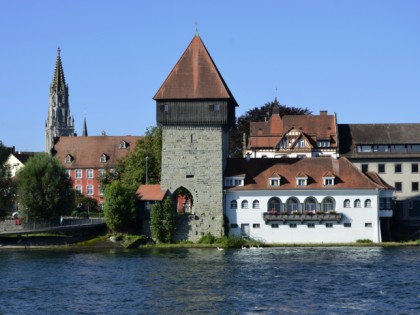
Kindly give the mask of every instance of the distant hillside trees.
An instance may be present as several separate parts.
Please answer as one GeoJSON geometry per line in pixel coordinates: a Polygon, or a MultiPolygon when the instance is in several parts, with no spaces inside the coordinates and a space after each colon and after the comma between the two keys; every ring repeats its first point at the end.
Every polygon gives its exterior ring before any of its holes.
{"type": "Polygon", "coordinates": [[[22,206],[22,210],[24,216],[31,220],[42,220],[57,219],[61,216],[70,214],[74,206],[74,192],[71,186],[71,180],[67,175],[64,168],[57,159],[46,154],[38,154],[28,160],[24,167],[17,174],[17,181],[18,197],[22,206]]]}
{"type": "Polygon", "coordinates": [[[0,219],[4,219],[7,215],[11,204],[14,193],[14,186],[11,177],[9,167],[5,163],[9,155],[9,151],[0,140],[0,219]]]}
{"type": "Polygon", "coordinates": [[[263,121],[271,116],[272,112],[273,106],[278,106],[279,110],[280,116],[289,115],[311,115],[312,113],[308,108],[288,107],[290,106],[281,105],[276,97],[274,101],[268,102],[261,106],[249,110],[244,114],[240,116],[236,119],[236,123],[235,127],[231,129],[230,136],[230,157],[243,157],[242,153],[243,145],[243,135],[245,134],[248,140],[250,127],[250,122],[254,122],[263,121]]]}

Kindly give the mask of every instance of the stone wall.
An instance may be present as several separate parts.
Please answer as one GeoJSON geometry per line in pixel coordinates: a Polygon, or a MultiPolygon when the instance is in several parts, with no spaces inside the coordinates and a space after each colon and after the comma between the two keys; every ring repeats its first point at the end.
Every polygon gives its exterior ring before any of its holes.
{"type": "Polygon", "coordinates": [[[181,186],[188,189],[193,197],[192,213],[184,215],[178,218],[174,241],[185,240],[197,241],[201,236],[210,233],[218,237],[224,234],[223,227],[223,173],[228,152],[228,133],[222,126],[163,126],[162,165],[162,174],[161,183],[162,189],[168,189],[172,193],[181,186]]]}

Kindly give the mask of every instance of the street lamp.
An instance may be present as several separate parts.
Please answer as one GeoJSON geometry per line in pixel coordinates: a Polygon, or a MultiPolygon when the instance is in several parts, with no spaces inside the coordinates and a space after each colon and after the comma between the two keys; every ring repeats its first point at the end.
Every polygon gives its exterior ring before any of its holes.
{"type": "Polygon", "coordinates": [[[146,156],[146,186],[148,183],[148,156],[146,156]]]}

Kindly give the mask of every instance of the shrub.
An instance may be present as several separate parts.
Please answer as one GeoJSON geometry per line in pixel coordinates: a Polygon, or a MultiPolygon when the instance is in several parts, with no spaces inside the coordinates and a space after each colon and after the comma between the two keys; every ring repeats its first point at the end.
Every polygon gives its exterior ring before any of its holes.
{"type": "Polygon", "coordinates": [[[208,233],[200,238],[198,242],[200,244],[212,244],[216,243],[217,239],[217,238],[210,233],[208,233]]]}
{"type": "Polygon", "coordinates": [[[373,242],[372,240],[368,239],[360,239],[356,241],[356,243],[365,244],[372,244],[373,242]]]}

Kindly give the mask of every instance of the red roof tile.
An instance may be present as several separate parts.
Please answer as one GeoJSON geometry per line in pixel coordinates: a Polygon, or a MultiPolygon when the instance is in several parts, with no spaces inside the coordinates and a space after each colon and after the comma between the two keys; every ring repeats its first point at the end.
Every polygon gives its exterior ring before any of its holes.
{"type": "Polygon", "coordinates": [[[226,189],[233,190],[238,190],[295,189],[301,190],[310,189],[325,189],[323,178],[326,174],[332,174],[336,177],[334,186],[328,186],[328,189],[390,189],[390,186],[379,180],[372,180],[373,176],[369,177],[364,174],[355,167],[350,161],[345,158],[334,159],[326,157],[320,158],[308,158],[304,159],[290,158],[277,158],[261,159],[255,158],[248,161],[245,159],[229,159],[225,175],[227,177],[232,177],[238,174],[246,174],[243,186],[232,187],[226,189]],[[282,180],[282,185],[277,187],[269,187],[269,178],[274,173],[281,174],[282,180]],[[297,186],[296,177],[308,175],[307,186],[297,186]]]}
{"type": "Polygon", "coordinates": [[[200,37],[196,35],[187,48],[154,97],[155,100],[174,99],[231,99],[236,104],[235,100],[203,43],[200,37]]]}
{"type": "Polygon", "coordinates": [[[57,138],[54,148],[55,152],[54,156],[57,157],[66,168],[95,168],[114,167],[119,159],[126,156],[129,152],[133,151],[137,141],[145,137],[139,136],[66,136],[57,138]],[[101,163],[100,158],[104,153],[108,159],[106,163],[101,163]],[[65,159],[69,154],[72,158],[72,162],[69,164],[65,164],[65,159]],[[128,146],[124,149],[119,146],[124,140],[128,146]]]}
{"type": "MultiPolygon", "coordinates": [[[[278,144],[282,136],[293,129],[303,134],[308,141],[313,143],[317,140],[330,140],[332,137],[336,142],[336,135],[337,135],[335,115],[329,115],[325,114],[317,115],[286,115],[282,117],[278,114],[273,114],[267,122],[251,122],[250,127],[249,148],[262,148],[266,147],[273,148],[278,144]]],[[[330,146],[334,147],[335,143],[330,146]]]]}
{"type": "Polygon", "coordinates": [[[165,197],[168,192],[168,190],[162,190],[160,186],[160,184],[154,184],[152,185],[140,185],[136,192],[137,197],[139,200],[146,201],[162,201],[165,197]]]}

